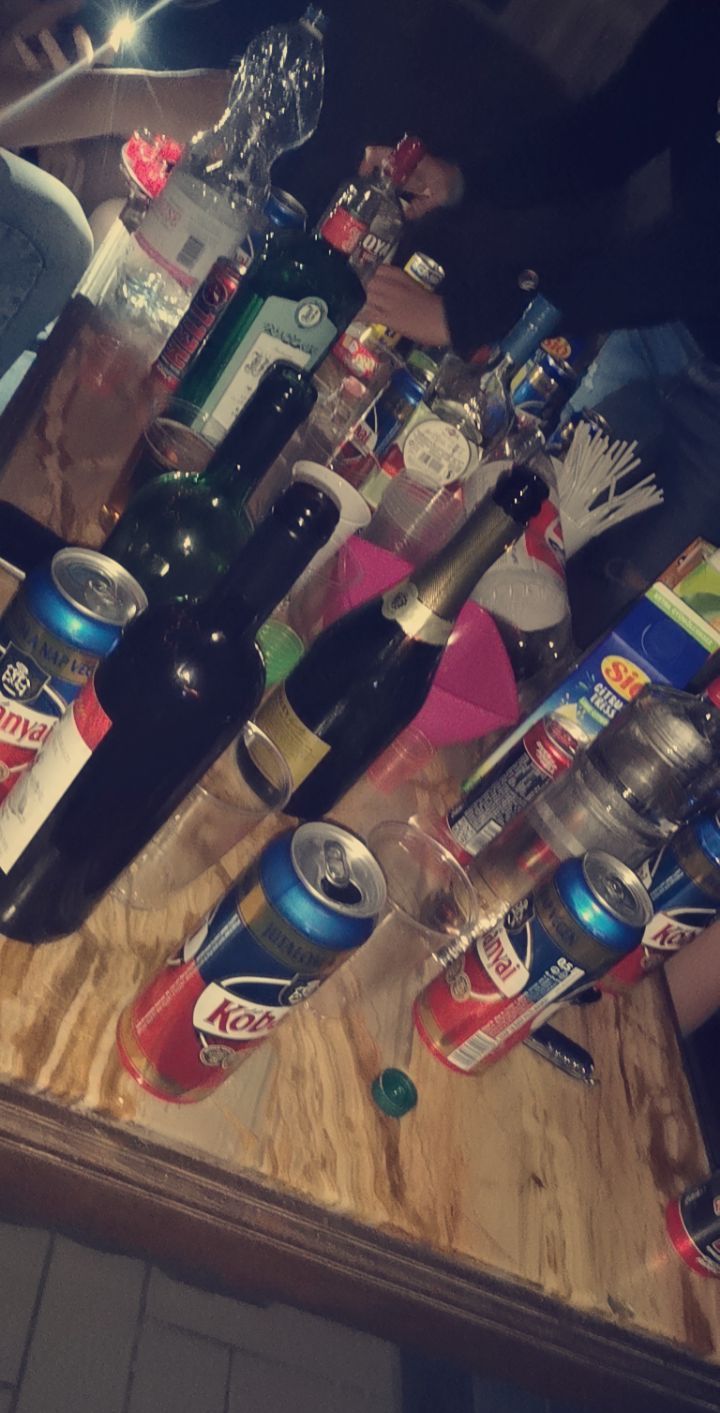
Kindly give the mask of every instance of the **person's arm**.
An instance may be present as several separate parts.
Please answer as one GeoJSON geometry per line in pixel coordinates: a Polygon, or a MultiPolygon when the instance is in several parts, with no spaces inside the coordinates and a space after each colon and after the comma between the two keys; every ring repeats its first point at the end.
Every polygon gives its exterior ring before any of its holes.
{"type": "Polygon", "coordinates": [[[226,105],[230,76],[226,71],[198,70],[180,72],[94,69],[80,74],[43,96],[43,79],[14,70],[0,70],[0,144],[10,147],[39,146],[76,139],[115,135],[127,137],[135,128],[166,133],[183,142],[217,122],[226,105]],[[18,117],[3,120],[4,107],[30,93],[36,93],[36,101],[18,117]]]}
{"type": "Polygon", "coordinates": [[[690,110],[699,67],[716,54],[720,39],[720,5],[714,0],[672,0],[645,32],[621,70],[595,94],[550,123],[541,124],[507,152],[500,143],[496,154],[480,155],[475,163],[467,154],[461,165],[469,201],[496,202],[516,209],[586,196],[588,191],[597,192],[618,187],[682,133],[690,110]]]}

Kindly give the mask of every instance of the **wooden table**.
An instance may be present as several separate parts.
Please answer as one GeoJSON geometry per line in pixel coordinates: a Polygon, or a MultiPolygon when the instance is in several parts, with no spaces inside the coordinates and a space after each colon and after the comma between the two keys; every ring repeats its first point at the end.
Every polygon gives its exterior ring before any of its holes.
{"type": "Polygon", "coordinates": [[[77,936],[39,949],[8,941],[0,944],[0,1186],[6,1216],[55,1225],[117,1250],[146,1253],[196,1282],[211,1282],[236,1293],[274,1296],[568,1399],[583,1394],[614,1410],[720,1409],[720,1285],[691,1276],[667,1245],[662,1217],[666,1199],[705,1173],[707,1163],[679,1054],[662,979],[652,978],[629,999],[564,1013],[564,1027],[594,1052],[602,1084],[587,1090],[521,1049],[483,1077],[453,1077],[416,1044],[409,1064],[421,1095],[416,1110],[399,1122],[379,1113],[368,1096],[376,1070],[394,1057],[402,984],[391,985],[384,1040],[360,1006],[342,1017],[296,1012],[274,1036],[270,1073],[261,1050],[218,1093],[192,1108],[163,1104],[144,1094],[119,1065],[113,1042],[118,1012],[274,826],[268,825],[164,913],[131,914],[109,897],[77,936]]]}

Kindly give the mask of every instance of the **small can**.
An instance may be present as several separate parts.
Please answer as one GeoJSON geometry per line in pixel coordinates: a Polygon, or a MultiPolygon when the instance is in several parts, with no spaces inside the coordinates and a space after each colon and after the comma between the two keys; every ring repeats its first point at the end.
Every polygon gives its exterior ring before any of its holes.
{"type": "Polygon", "coordinates": [[[574,413],[562,423],[557,426],[548,439],[546,445],[546,450],[548,454],[559,457],[564,456],[569,449],[579,426],[584,425],[588,427],[591,439],[598,435],[604,436],[612,441],[612,432],[607,421],[602,414],[590,409],[584,409],[574,413]]]}
{"type": "Polygon", "coordinates": [[[156,362],[154,370],[155,377],[170,393],[178,388],[191,362],[237,292],[242,278],[242,269],[230,259],[221,256],[215,263],[198,290],[185,314],[171,335],[156,362]]]}
{"type": "Polygon", "coordinates": [[[215,1088],[289,1015],[291,1007],[307,998],[330,972],[370,936],[387,897],[384,875],[373,854],[358,837],[331,822],[307,823],[274,839],[165,968],[160,971],[120,1018],[116,1040],[124,1066],[145,1089],[167,1102],[194,1102],[215,1088]]]}
{"type": "Polygon", "coordinates": [[[618,958],[636,947],[653,912],[649,896],[634,871],[603,851],[591,851],[582,858],[563,861],[549,881],[510,910],[500,926],[481,934],[471,947],[430,984],[415,1002],[413,1020],[423,1042],[442,1063],[455,1072],[468,1073],[495,1061],[527,1037],[548,1012],[608,970],[618,958]]]}
{"type": "Polygon", "coordinates": [[[666,1221],[668,1233],[673,1246],[686,1265],[696,1274],[708,1277],[720,1277],[720,1169],[703,1183],[686,1191],[679,1197],[670,1202],[666,1210],[666,1221]]]}
{"type": "Polygon", "coordinates": [[[545,423],[569,397],[577,382],[577,375],[569,364],[556,359],[542,345],[535,355],[520,373],[511,390],[511,397],[516,414],[530,416],[545,423]]]}
{"type": "Polygon", "coordinates": [[[643,878],[656,911],[643,936],[640,946],[616,965],[605,979],[602,988],[611,991],[623,991],[666,963],[670,956],[713,922],[720,911],[720,822],[716,814],[707,814],[690,823],[643,870],[643,878]]]}
{"type": "Polygon", "coordinates": [[[588,734],[573,720],[560,711],[554,711],[532,724],[524,735],[493,769],[480,779],[470,793],[451,809],[447,817],[447,827],[454,843],[462,849],[466,859],[477,855],[548,783],[570,767],[578,751],[589,742],[588,734]]]}
{"type": "Polygon", "coordinates": [[[8,794],[43,745],[59,718],[92,676],[99,661],[116,645],[126,624],[147,607],[147,597],[139,584],[125,568],[105,555],[88,549],[64,548],[28,575],[0,622],[0,800],[8,794]]]}

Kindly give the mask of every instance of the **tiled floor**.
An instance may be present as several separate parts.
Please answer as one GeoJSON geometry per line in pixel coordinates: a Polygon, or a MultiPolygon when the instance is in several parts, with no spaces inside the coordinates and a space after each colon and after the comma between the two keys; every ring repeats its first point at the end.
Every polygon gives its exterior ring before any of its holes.
{"type": "Polygon", "coordinates": [[[0,1225],[0,1413],[247,1413],[286,1413],[401,1413],[400,1362],[398,1351],[387,1343],[280,1305],[258,1307],[184,1286],[138,1260],[94,1251],[58,1235],[0,1225]]]}

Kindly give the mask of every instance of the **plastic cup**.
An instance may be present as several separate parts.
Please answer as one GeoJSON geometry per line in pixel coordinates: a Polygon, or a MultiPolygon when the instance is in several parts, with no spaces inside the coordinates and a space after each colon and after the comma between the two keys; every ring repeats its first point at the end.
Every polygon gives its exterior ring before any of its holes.
{"type": "Polygon", "coordinates": [[[171,398],[152,420],[137,443],[101,512],[103,526],[109,532],[119,520],[131,498],[155,477],[171,472],[202,473],[207,467],[214,451],[225,435],[225,430],[219,422],[193,404],[179,398],[171,398]]]}
{"type": "Polygon", "coordinates": [[[410,1008],[418,992],[441,970],[441,960],[448,946],[462,950],[476,929],[476,902],[473,886],[464,869],[441,843],[412,824],[390,821],[374,827],[367,840],[384,872],[388,889],[388,908],[372,936],[306,1003],[311,1010],[328,1019],[340,1017],[355,1009],[361,1010],[373,1034],[392,1034],[404,1025],[411,1032],[410,1008]]]}
{"type": "Polygon", "coordinates": [[[351,563],[342,548],[331,560],[322,564],[297,582],[290,594],[287,606],[287,623],[307,647],[321,631],[348,609],[351,592],[362,577],[361,571],[355,563],[351,563]]]}
{"type": "Polygon", "coordinates": [[[465,511],[461,496],[452,490],[427,486],[411,479],[405,472],[401,472],[389,485],[367,530],[363,532],[363,538],[393,553],[416,566],[420,565],[447,542],[465,518],[465,511]]]}
{"type": "Polygon", "coordinates": [[[292,780],[287,760],[257,725],[248,723],[235,741],[218,760],[118,880],[113,890],[129,907],[146,910],[165,907],[170,897],[192,884],[234,848],[269,814],[282,811],[292,791],[292,780]],[[238,747],[243,744],[251,759],[262,763],[253,786],[241,770],[238,761],[238,747]]]}

